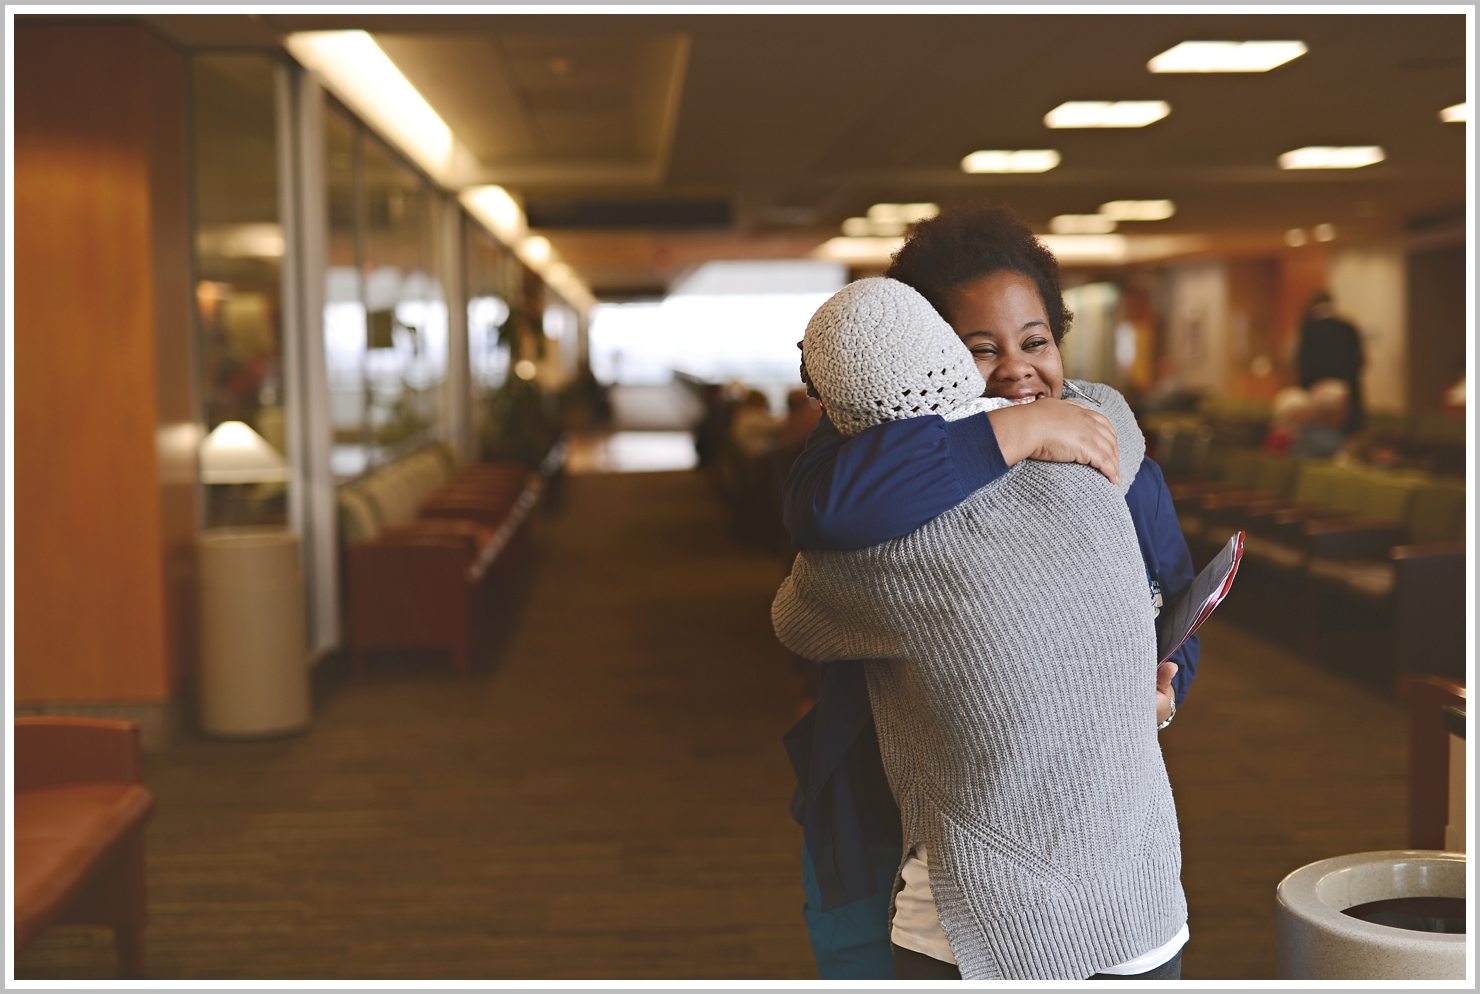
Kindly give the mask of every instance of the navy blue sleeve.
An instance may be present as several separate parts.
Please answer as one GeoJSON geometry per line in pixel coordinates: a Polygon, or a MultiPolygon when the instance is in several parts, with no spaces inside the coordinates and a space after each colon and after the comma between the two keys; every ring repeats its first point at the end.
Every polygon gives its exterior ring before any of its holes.
{"type": "MultiPolygon", "coordinates": [[[[1146,458],[1127,496],[1150,580],[1161,589],[1163,608],[1157,619],[1158,634],[1167,607],[1174,603],[1188,589],[1195,575],[1191,556],[1161,469],[1153,460],[1146,458]]],[[[1195,675],[1200,653],[1199,637],[1194,633],[1170,658],[1180,667],[1172,682],[1178,706],[1184,701],[1195,675]]]]}
{"type": "Polygon", "coordinates": [[[985,413],[950,422],[933,415],[880,424],[852,438],[844,438],[824,415],[789,472],[784,489],[783,520],[797,549],[861,549],[911,532],[961,502],[975,490],[1004,474],[1008,469],[985,413]]]}

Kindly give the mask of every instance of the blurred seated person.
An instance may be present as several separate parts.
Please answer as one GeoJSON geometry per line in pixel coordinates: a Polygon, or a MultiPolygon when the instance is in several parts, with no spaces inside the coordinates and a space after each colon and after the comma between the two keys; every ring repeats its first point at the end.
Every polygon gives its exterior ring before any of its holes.
{"type": "Polygon", "coordinates": [[[1463,417],[1466,409],[1467,398],[1466,393],[1466,375],[1462,372],[1457,381],[1444,391],[1442,408],[1446,413],[1463,417]]]}
{"type": "Polygon", "coordinates": [[[765,394],[755,389],[747,389],[737,403],[730,424],[730,442],[746,456],[758,456],[773,447],[780,422],[771,412],[770,404],[765,394]]]}
{"type": "Polygon", "coordinates": [[[1299,458],[1332,458],[1341,450],[1346,438],[1345,426],[1350,420],[1350,391],[1344,380],[1324,379],[1312,385],[1309,392],[1311,407],[1308,419],[1301,426],[1290,449],[1290,455],[1299,458]]]}
{"type": "Polygon", "coordinates": [[[1302,429],[1309,420],[1313,410],[1313,403],[1309,392],[1297,386],[1290,386],[1279,391],[1272,400],[1271,426],[1263,444],[1264,452],[1275,455],[1284,455],[1290,452],[1302,429]]]}
{"type": "Polygon", "coordinates": [[[1163,357],[1157,362],[1157,378],[1141,397],[1138,413],[1177,411],[1195,411],[1201,399],[1202,391],[1186,385],[1178,374],[1175,361],[1168,357],[1163,357]]]}
{"type": "Polygon", "coordinates": [[[820,420],[822,412],[821,404],[809,395],[806,389],[798,387],[789,391],[787,395],[787,414],[777,429],[775,439],[777,446],[783,448],[801,447],[820,420]]]}

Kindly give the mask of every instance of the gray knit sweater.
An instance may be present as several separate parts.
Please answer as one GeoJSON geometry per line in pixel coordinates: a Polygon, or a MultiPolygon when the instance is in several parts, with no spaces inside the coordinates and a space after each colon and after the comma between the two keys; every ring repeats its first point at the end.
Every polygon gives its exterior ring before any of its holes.
{"type": "Polygon", "coordinates": [[[1144,439],[1124,399],[1109,387],[1077,382],[1117,429],[1122,464],[1120,489],[1088,466],[1026,461],[912,534],[857,551],[810,551],[800,554],[772,604],[773,626],[784,645],[812,661],[867,659],[869,690],[885,769],[902,814],[905,848],[928,844],[930,881],[944,931],[964,979],[1080,979],[1149,951],[1171,939],[1186,920],[1176,814],[1155,728],[1156,639],[1142,560],[1124,496],[1144,456],[1144,439]]]}

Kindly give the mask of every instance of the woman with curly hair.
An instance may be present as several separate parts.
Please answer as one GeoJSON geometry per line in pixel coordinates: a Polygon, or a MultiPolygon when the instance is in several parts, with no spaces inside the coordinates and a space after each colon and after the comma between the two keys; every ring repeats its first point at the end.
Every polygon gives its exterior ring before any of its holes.
{"type": "MultiPolygon", "coordinates": [[[[1121,481],[1116,430],[1099,410],[1064,398],[1092,390],[1065,380],[1058,346],[1072,319],[1063,302],[1056,260],[1009,209],[989,206],[953,209],[917,226],[886,275],[913,288],[928,301],[970,351],[990,396],[1014,401],[1012,406],[950,421],[933,414],[892,421],[846,436],[825,418],[789,476],[785,517],[801,550],[858,550],[910,534],[1005,475],[1025,459],[1088,464],[1122,487],[1134,529],[1153,611],[1186,588],[1192,577],[1191,562],[1158,466],[1141,459],[1131,480],[1121,481]]],[[[805,830],[804,864],[808,923],[822,976],[831,978],[956,977],[955,955],[935,919],[927,846],[907,853],[897,901],[893,892],[902,844],[897,806],[884,776],[862,668],[852,661],[823,664],[815,708],[787,737],[801,783],[793,807],[805,830]]],[[[1186,925],[1166,941],[1123,962],[1096,964],[1094,976],[1175,977],[1186,925]]],[[[1156,718],[1167,724],[1192,680],[1199,646],[1191,639],[1156,675],[1156,718]]],[[[1047,657],[1040,665],[1061,668],[1065,660],[1047,657]]]]}

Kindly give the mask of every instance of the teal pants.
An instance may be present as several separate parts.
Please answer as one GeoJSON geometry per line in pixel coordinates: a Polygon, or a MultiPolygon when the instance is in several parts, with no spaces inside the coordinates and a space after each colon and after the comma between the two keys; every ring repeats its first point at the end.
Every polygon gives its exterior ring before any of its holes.
{"type": "Polygon", "coordinates": [[[823,912],[819,886],[812,860],[803,845],[804,914],[820,978],[826,980],[891,980],[894,976],[888,921],[890,895],[900,858],[900,851],[893,847],[870,846],[869,861],[876,885],[875,893],[867,897],[823,912]]]}

